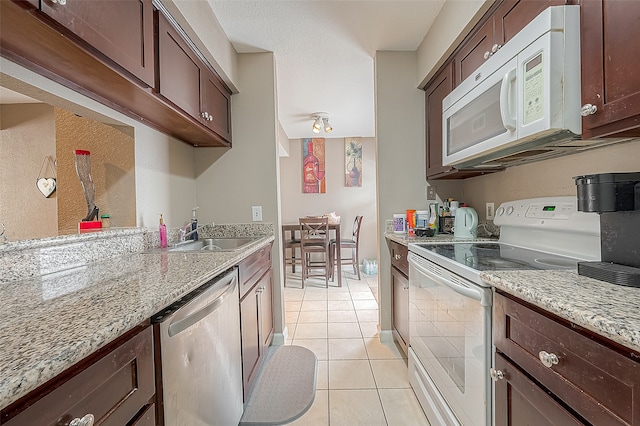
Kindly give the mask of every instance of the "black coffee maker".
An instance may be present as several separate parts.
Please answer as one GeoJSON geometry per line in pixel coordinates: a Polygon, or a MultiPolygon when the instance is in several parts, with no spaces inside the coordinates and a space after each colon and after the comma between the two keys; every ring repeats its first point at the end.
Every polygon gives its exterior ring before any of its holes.
{"type": "Polygon", "coordinates": [[[578,262],[578,274],[619,285],[640,287],[640,172],[632,173],[608,173],[578,176],[573,178],[577,187],[577,206],[579,211],[588,212],[595,212],[600,215],[601,249],[601,262],[578,262]]]}

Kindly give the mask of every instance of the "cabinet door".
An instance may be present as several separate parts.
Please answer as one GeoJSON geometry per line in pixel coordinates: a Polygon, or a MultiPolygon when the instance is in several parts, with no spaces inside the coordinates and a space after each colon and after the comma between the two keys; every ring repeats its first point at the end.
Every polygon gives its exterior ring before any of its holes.
{"type": "Polygon", "coordinates": [[[428,178],[435,175],[452,171],[454,167],[442,165],[443,144],[442,137],[442,114],[443,110],[442,105],[442,100],[453,90],[453,63],[449,63],[440,73],[426,89],[426,174],[428,178]]]}
{"type": "Polygon", "coordinates": [[[272,296],[273,290],[272,279],[273,275],[271,270],[269,270],[260,281],[259,286],[261,290],[260,295],[260,303],[259,307],[260,317],[260,338],[262,347],[261,356],[264,354],[264,350],[271,344],[274,329],[274,325],[272,303],[272,296]]]}
{"type": "Polygon", "coordinates": [[[501,372],[504,378],[495,381],[495,426],[534,425],[538,426],[573,425],[583,425],[573,415],[558,403],[541,388],[533,382],[499,353],[495,355],[495,369],[501,372]]]}
{"type": "Polygon", "coordinates": [[[510,40],[521,30],[545,9],[550,6],[562,5],[570,2],[566,0],[504,0],[496,10],[493,16],[495,32],[494,41],[500,47],[510,40]]]}
{"type": "Polygon", "coordinates": [[[154,84],[153,8],[151,0],[124,0],[120,1],[102,0],[87,1],[83,0],[67,0],[65,5],[49,0],[41,0],[41,10],[97,50],[108,57],[150,87],[154,84]]]}
{"type": "Polygon", "coordinates": [[[407,277],[394,267],[392,267],[391,272],[393,299],[393,310],[392,314],[393,322],[393,327],[401,340],[400,344],[406,352],[409,341],[409,282],[407,277]]]}
{"type": "Polygon", "coordinates": [[[31,425],[56,425],[67,424],[75,418],[81,418],[87,414],[93,414],[97,424],[110,425],[127,425],[151,400],[155,392],[152,328],[148,326],[115,345],[115,347],[83,366],[74,366],[61,376],[68,374],[76,374],[61,383],[51,383],[48,389],[43,390],[44,395],[38,398],[34,404],[32,399],[26,403],[27,408],[8,421],[4,421],[7,411],[3,411],[0,423],[10,426],[31,425]]]}
{"type": "Polygon", "coordinates": [[[634,59],[640,57],[640,2],[634,1],[599,0],[587,0],[581,2],[581,49],[582,71],[582,104],[593,104],[597,109],[594,114],[583,117],[583,138],[611,135],[622,131],[621,136],[640,136],[640,71],[634,59]]]}
{"type": "Polygon", "coordinates": [[[202,113],[206,112],[205,121],[206,126],[215,132],[227,141],[231,142],[231,107],[230,103],[231,93],[214,73],[207,69],[203,69],[202,76],[202,113]]]}
{"type": "Polygon", "coordinates": [[[241,327],[242,370],[243,380],[243,388],[245,403],[247,398],[257,371],[261,354],[261,342],[259,330],[259,308],[260,294],[257,290],[259,286],[255,286],[245,297],[240,303],[241,327]]]}
{"type": "Polygon", "coordinates": [[[200,84],[202,63],[180,34],[169,22],[166,17],[159,13],[159,85],[157,89],[160,94],[194,118],[201,122],[202,118],[200,109],[201,105],[200,95],[201,91],[200,84]]]}
{"type": "Polygon", "coordinates": [[[493,19],[489,18],[472,38],[462,46],[461,50],[454,56],[455,82],[455,86],[459,85],[465,79],[474,73],[476,69],[486,61],[490,55],[492,47],[494,43],[494,24],[493,19]]]}

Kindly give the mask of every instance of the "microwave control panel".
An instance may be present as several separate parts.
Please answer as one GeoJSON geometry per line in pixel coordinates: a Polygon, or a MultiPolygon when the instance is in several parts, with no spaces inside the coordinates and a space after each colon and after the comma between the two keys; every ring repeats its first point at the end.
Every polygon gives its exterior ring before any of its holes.
{"type": "Polygon", "coordinates": [[[544,113],[544,69],[543,52],[541,52],[524,64],[524,84],[523,91],[524,113],[523,122],[525,125],[542,118],[544,113]]]}

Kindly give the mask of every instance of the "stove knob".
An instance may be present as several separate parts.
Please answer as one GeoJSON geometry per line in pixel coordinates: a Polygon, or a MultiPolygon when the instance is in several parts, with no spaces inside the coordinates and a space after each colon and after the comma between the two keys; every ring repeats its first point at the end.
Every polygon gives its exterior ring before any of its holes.
{"type": "Polygon", "coordinates": [[[506,211],[506,212],[507,215],[511,215],[513,213],[514,209],[514,207],[513,206],[509,206],[506,211]]]}
{"type": "Polygon", "coordinates": [[[504,207],[499,207],[496,211],[496,215],[499,216],[501,216],[504,212],[504,207]]]}

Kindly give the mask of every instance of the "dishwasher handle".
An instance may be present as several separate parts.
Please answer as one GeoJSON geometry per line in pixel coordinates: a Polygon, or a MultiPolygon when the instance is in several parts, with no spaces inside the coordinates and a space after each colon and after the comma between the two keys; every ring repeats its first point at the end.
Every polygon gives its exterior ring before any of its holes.
{"type": "Polygon", "coordinates": [[[190,327],[214,312],[231,296],[236,292],[237,285],[238,281],[237,272],[234,271],[216,280],[214,284],[199,294],[188,303],[174,310],[170,307],[168,308],[172,313],[167,316],[161,314],[157,317],[160,322],[168,321],[167,333],[169,337],[173,337],[186,330],[190,327]]]}

